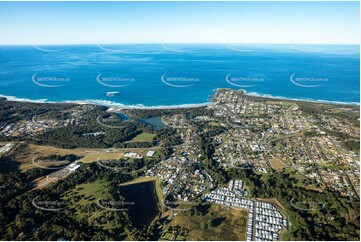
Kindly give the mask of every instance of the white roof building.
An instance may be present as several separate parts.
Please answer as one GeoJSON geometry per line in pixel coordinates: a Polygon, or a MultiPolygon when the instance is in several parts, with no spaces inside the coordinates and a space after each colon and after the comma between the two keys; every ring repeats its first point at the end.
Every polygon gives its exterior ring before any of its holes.
{"type": "Polygon", "coordinates": [[[155,151],[151,151],[151,150],[147,152],[146,155],[148,157],[152,157],[155,153],[155,151]]]}

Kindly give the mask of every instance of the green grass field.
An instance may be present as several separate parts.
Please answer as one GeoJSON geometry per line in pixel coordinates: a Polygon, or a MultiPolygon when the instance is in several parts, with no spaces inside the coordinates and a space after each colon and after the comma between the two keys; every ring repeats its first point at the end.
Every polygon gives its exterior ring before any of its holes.
{"type": "Polygon", "coordinates": [[[277,171],[279,171],[286,166],[281,160],[277,159],[270,159],[269,161],[271,164],[272,168],[276,170],[277,171]]]}
{"type": "MultiPolygon", "coordinates": [[[[15,160],[20,163],[20,171],[24,172],[37,167],[32,161],[42,157],[46,157],[52,155],[57,155],[64,156],[72,154],[79,156],[85,155],[83,151],[76,149],[63,149],[50,146],[37,145],[24,143],[15,145],[17,146],[7,153],[7,155],[15,160]]],[[[37,164],[47,167],[48,166],[56,166],[68,164],[65,162],[60,162],[41,162],[37,164]]]]}
{"type": "Polygon", "coordinates": [[[99,159],[110,160],[118,160],[123,157],[123,153],[91,153],[93,154],[88,154],[86,155],[81,159],[78,161],[85,163],[90,163],[95,162],[99,159]]]}
{"type": "Polygon", "coordinates": [[[212,122],[208,122],[208,125],[214,126],[218,126],[222,125],[218,122],[210,121],[212,122]]]}
{"type": "MultiPolygon", "coordinates": [[[[72,195],[83,195],[86,197],[97,199],[100,198],[106,194],[108,185],[107,183],[99,180],[97,180],[95,181],[90,183],[86,183],[76,186],[71,193],[75,193],[72,195]]],[[[85,199],[83,198],[80,203],[81,204],[88,202],[88,199],[85,199]]]]}
{"type": "Polygon", "coordinates": [[[152,142],[154,137],[155,137],[155,134],[143,132],[143,133],[140,134],[135,137],[131,140],[128,142],[152,142]]]}
{"type": "Polygon", "coordinates": [[[177,241],[182,241],[186,240],[186,237],[185,237],[181,235],[177,235],[176,240],[177,241]]]}
{"type": "Polygon", "coordinates": [[[96,205],[98,199],[105,198],[108,192],[108,183],[98,180],[95,181],[90,183],[81,184],[77,186],[73,189],[68,192],[63,196],[64,200],[69,201],[69,206],[75,210],[74,216],[78,221],[85,220],[91,225],[100,227],[104,229],[116,229],[117,227],[110,220],[100,224],[95,221],[107,216],[107,210],[102,209],[96,205]],[[90,207],[92,207],[93,212],[89,212],[90,207]]]}
{"type": "Polygon", "coordinates": [[[170,239],[174,236],[173,235],[172,233],[165,233],[164,237],[163,235],[161,239],[166,240],[172,240],[170,239]]]}
{"type": "MultiPolygon", "coordinates": [[[[315,184],[308,185],[304,184],[304,182],[307,178],[304,175],[300,174],[291,174],[291,178],[292,177],[298,180],[298,182],[292,185],[295,187],[302,187],[309,190],[313,190],[315,191],[322,192],[322,191],[324,188],[325,187],[323,183],[320,187],[315,186],[317,185],[315,184]]],[[[292,170],[288,168],[286,168],[286,173],[290,173],[292,170]]]]}

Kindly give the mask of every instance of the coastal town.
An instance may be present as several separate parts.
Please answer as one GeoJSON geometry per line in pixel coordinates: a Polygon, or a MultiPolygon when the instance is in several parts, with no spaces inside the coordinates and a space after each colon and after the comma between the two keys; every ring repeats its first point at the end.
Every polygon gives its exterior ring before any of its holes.
{"type": "MultiPolygon", "coordinates": [[[[251,171],[263,178],[277,172],[291,173],[300,181],[298,186],[316,191],[329,190],[351,200],[359,200],[360,172],[359,150],[345,148],[344,139],[334,134],[345,134],[350,140],[355,139],[356,126],[348,120],[322,114],[312,114],[303,110],[301,104],[287,100],[258,99],[230,89],[217,90],[212,104],[206,106],[200,114],[181,113],[167,114],[158,117],[165,127],[173,132],[173,136],[179,138],[180,143],[164,148],[171,149],[171,154],[163,155],[158,151],[162,146],[162,141],[157,139],[156,134],[148,134],[153,140],[148,139],[149,147],[120,149],[116,147],[92,149],[87,149],[83,158],[67,163],[63,163],[41,179],[36,180],[37,189],[44,189],[51,184],[62,181],[79,170],[86,163],[93,162],[106,169],[111,169],[128,174],[123,168],[129,164],[134,165],[137,160],[151,164],[138,172],[140,177],[159,179],[163,199],[162,204],[174,214],[168,225],[180,213],[190,210],[195,204],[209,203],[231,208],[247,211],[247,229],[245,237],[247,241],[280,240],[283,233],[291,228],[286,210],[275,200],[264,200],[254,195],[246,181],[239,179],[224,182],[206,167],[204,148],[200,148],[204,135],[215,129],[222,132],[216,132],[209,138],[213,148],[212,155],[206,159],[227,172],[233,170],[246,172],[251,171]]],[[[88,112],[95,108],[91,105],[78,105],[67,111],[61,119],[50,118],[45,114],[35,116],[29,120],[13,123],[1,124],[0,136],[10,138],[22,136],[28,137],[64,126],[77,126],[85,123],[88,112]]],[[[85,139],[105,139],[110,134],[104,131],[106,126],[100,125],[100,129],[78,133],[77,137],[85,139]]],[[[16,146],[16,141],[4,142],[0,149],[0,156],[6,157],[16,146]]],[[[52,161],[44,159],[36,159],[32,161],[39,168],[51,169],[52,161]]],[[[296,208],[300,207],[292,200],[290,204],[296,208]]],[[[128,126],[131,122],[125,122],[114,120],[128,126]]],[[[166,227],[163,233],[172,233],[166,227]]],[[[351,107],[347,112],[356,112],[351,107]]],[[[342,106],[340,110],[346,110],[342,106]]]]}
{"type": "Polygon", "coordinates": [[[70,125],[84,125],[86,122],[86,117],[85,113],[89,111],[94,109],[94,105],[76,105],[76,106],[66,109],[60,111],[55,114],[48,116],[46,112],[38,115],[34,115],[30,118],[21,122],[4,122],[0,123],[0,135],[11,137],[21,137],[32,136],[53,129],[70,125]]]}
{"type": "Polygon", "coordinates": [[[355,128],[346,120],[331,118],[325,119],[322,115],[319,119],[311,115],[305,115],[296,104],[288,101],[274,101],[258,102],[252,101],[236,92],[229,91],[220,93],[215,98],[215,104],[208,106],[214,112],[214,116],[196,116],[190,120],[184,115],[176,115],[163,117],[167,124],[178,131],[183,140],[184,145],[174,148],[180,152],[186,152],[197,157],[196,140],[197,133],[191,123],[207,123],[214,126],[228,127],[232,130],[215,136],[216,149],[213,159],[227,168],[246,169],[253,169],[261,173],[266,173],[272,169],[293,169],[301,175],[314,181],[314,185],[318,187],[327,187],[344,196],[359,197],[359,188],[360,172],[359,168],[360,160],[358,153],[345,149],[342,144],[342,139],[326,134],[328,130],[338,130],[354,136],[355,128]],[[312,132],[312,136],[307,134],[312,132]]]}
{"type": "Polygon", "coordinates": [[[221,1],[172,0],[158,1],[15,1],[0,1],[0,241],[321,241],[360,241],[361,138],[360,79],[360,1],[276,1],[243,0],[221,1]]]}
{"type": "Polygon", "coordinates": [[[168,199],[165,203],[172,201],[180,200],[185,202],[189,201],[194,200],[199,197],[205,192],[207,188],[212,188],[212,177],[204,170],[202,171],[194,169],[194,164],[191,164],[195,161],[189,161],[187,157],[171,157],[157,164],[146,172],[146,176],[153,177],[157,177],[162,180],[163,192],[168,199]],[[168,197],[170,194],[171,198],[168,197]]]}

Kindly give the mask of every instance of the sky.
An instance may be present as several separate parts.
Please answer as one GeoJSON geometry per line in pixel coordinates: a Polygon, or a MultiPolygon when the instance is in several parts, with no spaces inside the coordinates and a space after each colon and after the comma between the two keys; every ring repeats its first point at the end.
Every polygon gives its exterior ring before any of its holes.
{"type": "Polygon", "coordinates": [[[0,45],[40,44],[96,44],[119,43],[265,43],[330,44],[360,44],[360,2],[0,2],[0,45]]]}

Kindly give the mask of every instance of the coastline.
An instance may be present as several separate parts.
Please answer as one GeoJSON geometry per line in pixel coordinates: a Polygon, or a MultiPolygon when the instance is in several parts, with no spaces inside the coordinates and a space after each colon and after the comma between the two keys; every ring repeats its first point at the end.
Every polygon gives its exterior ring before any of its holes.
{"type": "Polygon", "coordinates": [[[322,99],[317,100],[304,98],[304,99],[291,98],[287,97],[279,96],[273,96],[269,94],[261,94],[254,92],[247,92],[246,90],[240,89],[237,91],[243,91],[244,93],[244,95],[255,97],[259,97],[272,99],[283,100],[288,100],[300,102],[309,102],[323,104],[334,104],[339,105],[356,106],[360,106],[360,102],[344,102],[338,101],[320,100],[322,99]]]}
{"type": "Polygon", "coordinates": [[[32,103],[42,103],[47,104],[45,103],[54,104],[70,104],[87,105],[91,105],[104,106],[109,108],[118,109],[168,109],[189,108],[202,107],[207,106],[213,104],[213,102],[208,102],[196,104],[188,104],[170,105],[148,106],[142,105],[144,104],[125,105],[121,103],[118,103],[106,100],[78,100],[54,101],[50,101],[46,99],[38,99],[34,100],[26,98],[20,98],[13,96],[9,96],[0,94],[0,98],[4,98],[8,100],[9,101],[21,102],[32,103]]]}
{"type": "MultiPolygon", "coordinates": [[[[23,102],[32,103],[38,103],[61,104],[67,104],[90,105],[104,106],[113,110],[138,109],[152,110],[159,109],[172,109],[191,108],[204,107],[209,106],[215,103],[212,101],[201,103],[170,105],[146,106],[142,104],[124,105],[124,104],[106,100],[76,100],[54,101],[50,101],[47,99],[36,99],[34,100],[26,98],[19,98],[15,96],[9,96],[0,94],[0,98],[4,98],[9,101],[23,102]]],[[[360,102],[348,102],[334,101],[324,100],[302,99],[292,98],[280,96],[273,96],[269,94],[261,94],[254,92],[248,92],[243,89],[222,88],[218,88],[213,90],[214,93],[211,95],[213,96],[220,90],[225,90],[242,91],[244,96],[256,97],[283,101],[308,102],[318,104],[328,104],[348,106],[360,106],[360,102]]]]}

